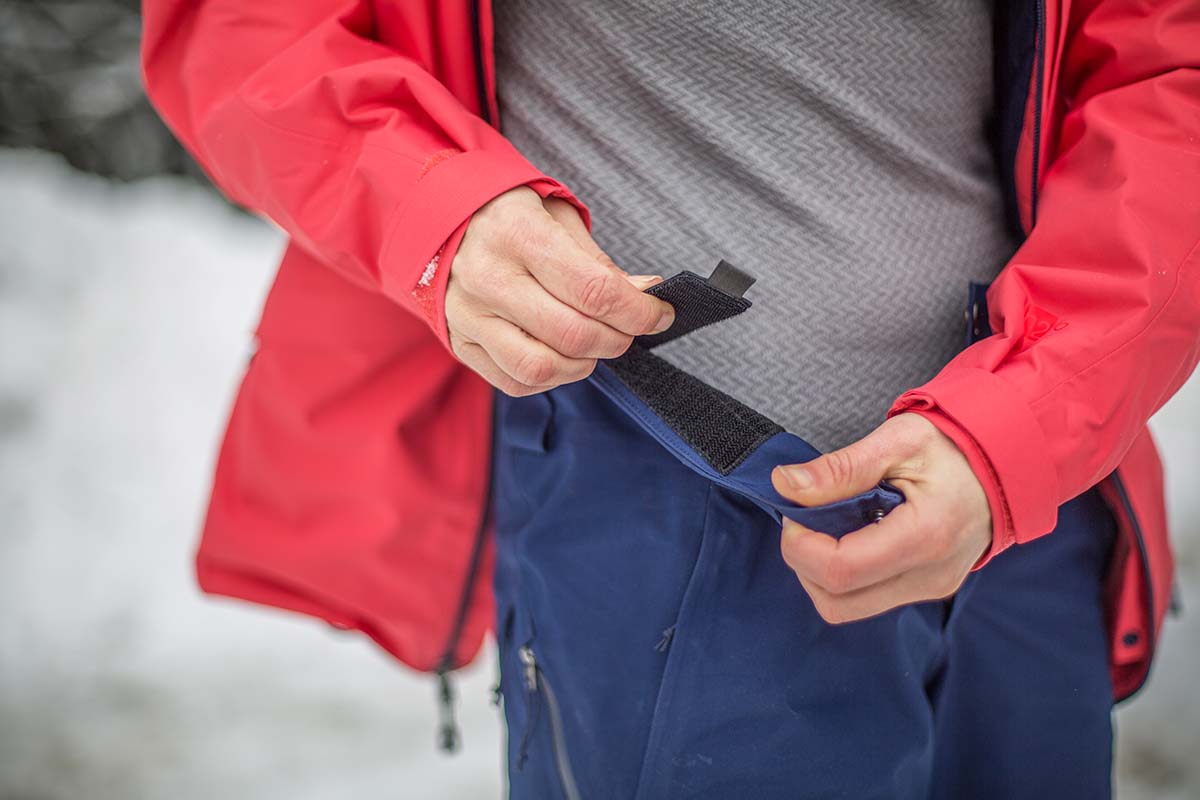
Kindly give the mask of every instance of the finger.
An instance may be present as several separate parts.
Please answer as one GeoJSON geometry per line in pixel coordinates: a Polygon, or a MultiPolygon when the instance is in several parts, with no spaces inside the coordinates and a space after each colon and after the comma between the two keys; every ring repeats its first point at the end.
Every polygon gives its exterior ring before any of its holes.
{"type": "Polygon", "coordinates": [[[562,355],[571,358],[614,358],[625,352],[632,342],[632,337],[601,322],[588,317],[549,294],[531,275],[524,274],[490,292],[489,296],[479,299],[496,315],[520,328],[562,355]]]}
{"type": "Polygon", "coordinates": [[[828,504],[870,490],[882,480],[898,459],[897,438],[886,424],[870,434],[846,447],[821,456],[803,464],[783,465],[776,467],[772,474],[773,485],[780,494],[796,503],[807,506],[828,504]]]}
{"type": "Polygon", "coordinates": [[[960,569],[950,562],[944,562],[907,572],[881,583],[850,593],[837,595],[829,592],[818,585],[802,580],[801,584],[809,595],[819,615],[830,624],[839,624],[866,619],[905,605],[942,599],[952,596],[960,588],[968,573],[967,569],[960,569]]]}
{"type": "Polygon", "coordinates": [[[488,357],[487,361],[515,382],[514,392],[508,392],[487,364],[480,364],[479,356],[470,348],[475,360],[469,364],[498,388],[509,393],[529,394],[520,387],[544,389],[586,377],[594,367],[594,359],[572,359],[562,356],[509,322],[484,311],[474,298],[462,291],[448,291],[445,300],[445,310],[448,326],[452,332],[451,342],[452,347],[458,342],[476,344],[484,350],[488,357]]]}
{"type": "Polygon", "coordinates": [[[452,350],[459,359],[495,388],[512,397],[521,397],[539,393],[554,387],[532,387],[519,383],[501,369],[487,353],[481,345],[452,336],[452,350]]]}
{"type": "Polygon", "coordinates": [[[581,380],[591,374],[596,360],[570,358],[559,353],[506,320],[493,316],[478,316],[462,328],[468,337],[482,345],[494,362],[513,379],[526,386],[556,386],[581,380]]]}
{"type": "Polygon", "coordinates": [[[627,277],[640,292],[664,279],[660,276],[650,275],[631,275],[607,255],[594,240],[583,221],[580,214],[573,204],[561,198],[549,197],[543,201],[545,209],[559,224],[563,226],[581,248],[590,256],[602,259],[614,269],[627,277]]]}
{"type": "Polygon", "coordinates": [[[650,286],[663,280],[662,276],[636,275],[629,275],[628,271],[617,264],[603,251],[591,235],[579,212],[573,204],[564,199],[556,197],[548,197],[543,202],[545,209],[559,224],[563,226],[580,247],[590,256],[604,259],[607,264],[630,280],[640,290],[644,290],[650,286]]]}
{"type": "Polygon", "coordinates": [[[950,557],[950,537],[944,535],[938,526],[925,524],[918,506],[910,502],[899,505],[880,521],[837,539],[785,519],[781,540],[781,552],[785,561],[802,580],[808,581],[835,595],[850,593],[884,581],[911,570],[950,557]]]}
{"type": "Polygon", "coordinates": [[[527,236],[524,245],[524,264],[544,288],[557,298],[586,316],[600,321],[626,334],[633,336],[666,330],[674,321],[674,310],[668,303],[644,293],[634,286],[605,254],[590,255],[580,247],[562,226],[554,225],[527,236]]]}
{"type": "Polygon", "coordinates": [[[644,291],[648,288],[657,284],[662,283],[664,279],[660,276],[652,275],[627,275],[626,278],[639,291],[644,291]]]}
{"type": "MultiPolygon", "coordinates": [[[[603,251],[595,241],[584,223],[581,215],[574,205],[565,199],[554,197],[549,197],[543,200],[543,205],[545,209],[571,236],[587,254],[594,257],[600,255],[603,251]]],[[[628,274],[624,270],[614,264],[614,267],[624,274],[628,274]]]]}

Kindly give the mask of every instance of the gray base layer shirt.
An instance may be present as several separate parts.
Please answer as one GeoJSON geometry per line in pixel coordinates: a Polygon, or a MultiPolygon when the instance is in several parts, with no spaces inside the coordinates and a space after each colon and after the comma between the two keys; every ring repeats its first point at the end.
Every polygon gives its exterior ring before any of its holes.
{"type": "Polygon", "coordinates": [[[991,105],[991,18],[986,0],[784,2],[780,0],[598,0],[495,0],[497,78],[503,132],[534,165],[570,186],[593,211],[595,240],[628,272],[665,275],[687,268],[706,275],[722,257],[759,278],[747,296],[755,305],[745,314],[660,347],[656,353],[825,450],[845,446],[878,426],[896,395],[931,378],[962,346],[967,282],[991,280],[1013,249],[984,131],[991,105]]]}

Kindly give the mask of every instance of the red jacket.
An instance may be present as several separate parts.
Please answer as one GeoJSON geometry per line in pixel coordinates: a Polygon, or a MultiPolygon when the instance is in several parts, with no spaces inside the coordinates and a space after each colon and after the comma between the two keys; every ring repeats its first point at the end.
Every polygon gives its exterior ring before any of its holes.
{"type": "MultiPolygon", "coordinates": [[[[257,330],[259,346],[242,384],[223,445],[196,567],[204,590],[298,610],[367,634],[397,658],[418,669],[446,669],[471,660],[491,623],[490,544],[483,521],[489,469],[491,389],[448,353],[441,304],[448,269],[469,216],[493,196],[521,184],[570,197],[568,192],[527,162],[487,120],[496,120],[489,3],[450,0],[145,0],[144,71],[150,96],[169,124],[229,197],[270,217],[292,237],[257,330]]],[[[1160,463],[1144,423],[1188,377],[1200,355],[1200,4],[1195,0],[1029,0],[1002,31],[1001,72],[1009,76],[1011,148],[1001,147],[1001,170],[1027,237],[988,293],[992,336],[966,349],[933,380],[900,396],[893,410],[926,413],[965,450],[987,491],[996,521],[992,553],[1051,532],[1059,505],[1100,482],[1122,528],[1109,585],[1112,670],[1118,698],[1129,695],[1144,681],[1173,580],[1160,463]]]]}

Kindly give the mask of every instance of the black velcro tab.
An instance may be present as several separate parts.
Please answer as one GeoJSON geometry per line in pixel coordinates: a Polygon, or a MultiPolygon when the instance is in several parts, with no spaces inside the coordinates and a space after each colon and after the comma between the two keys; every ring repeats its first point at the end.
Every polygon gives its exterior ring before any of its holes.
{"type": "Polygon", "coordinates": [[[736,400],[635,344],[621,356],[607,363],[619,379],[694,450],[722,475],[727,475],[764,441],[783,430],[779,425],[736,400]]]}
{"type": "Polygon", "coordinates": [[[644,348],[653,348],[706,326],[729,318],[746,311],[753,304],[741,295],[756,281],[749,274],[722,260],[708,279],[689,271],[683,271],[646,290],[646,292],[671,304],[676,314],[674,324],[664,332],[637,337],[636,341],[644,348]]]}
{"type": "Polygon", "coordinates": [[[755,278],[726,261],[722,259],[707,280],[709,285],[720,290],[725,294],[736,297],[742,297],[749,288],[756,282],[755,278]]]}

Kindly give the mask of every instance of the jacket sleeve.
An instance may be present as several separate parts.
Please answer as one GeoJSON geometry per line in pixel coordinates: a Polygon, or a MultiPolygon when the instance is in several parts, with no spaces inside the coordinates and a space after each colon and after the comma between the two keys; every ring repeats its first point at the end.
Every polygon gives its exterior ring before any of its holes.
{"type": "Polygon", "coordinates": [[[1033,230],[989,290],[990,321],[995,334],[966,349],[929,382],[900,396],[889,413],[917,411],[928,415],[962,446],[977,448],[974,464],[989,494],[996,523],[991,554],[1050,532],[1056,524],[1056,507],[1093,486],[1114,470],[1152,414],[1184,383],[1200,357],[1200,68],[1200,7],[1192,0],[1148,4],[1127,0],[1071,2],[1071,15],[1060,23],[1065,42],[1058,60],[1047,64],[1052,89],[1046,115],[1057,122],[1043,147],[1044,170],[1033,230]]]}
{"type": "MultiPolygon", "coordinates": [[[[441,55],[423,31],[438,31],[436,16],[467,11],[431,0],[413,0],[403,9],[412,30],[390,38],[412,41],[407,53],[374,40],[373,3],[362,0],[144,0],[143,70],[149,97],[171,127],[223,191],[235,201],[268,216],[306,250],[356,284],[380,291],[439,329],[440,303],[412,292],[419,283],[429,284],[442,246],[457,243],[471,214],[493,197],[522,183],[538,185],[543,194],[562,191],[431,74],[441,55]]],[[[474,76],[473,66],[458,71],[474,76]]]]}

